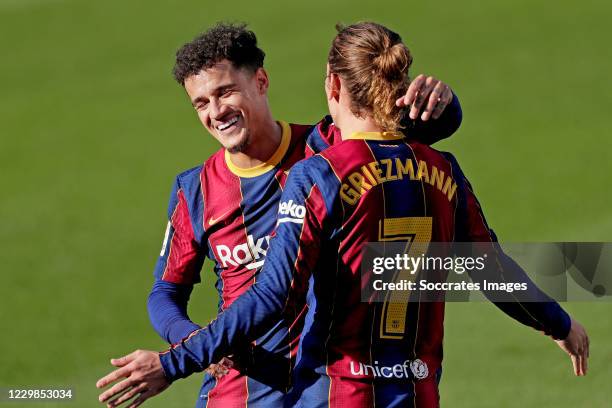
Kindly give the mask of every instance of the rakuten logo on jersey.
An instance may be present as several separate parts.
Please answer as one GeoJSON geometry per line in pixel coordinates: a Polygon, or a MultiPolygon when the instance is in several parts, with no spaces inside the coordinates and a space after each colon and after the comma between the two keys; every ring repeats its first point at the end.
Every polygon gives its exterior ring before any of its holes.
{"type": "Polygon", "coordinates": [[[269,243],[270,236],[267,236],[257,239],[257,242],[252,235],[247,235],[247,242],[235,246],[231,248],[226,245],[217,245],[216,250],[218,259],[224,267],[232,266],[236,267],[243,264],[247,269],[255,269],[263,265],[266,253],[269,243]]]}
{"type": "Polygon", "coordinates": [[[279,206],[279,215],[278,224],[285,222],[302,223],[306,212],[304,205],[299,205],[293,202],[293,200],[289,200],[288,202],[282,202],[279,206]]]}

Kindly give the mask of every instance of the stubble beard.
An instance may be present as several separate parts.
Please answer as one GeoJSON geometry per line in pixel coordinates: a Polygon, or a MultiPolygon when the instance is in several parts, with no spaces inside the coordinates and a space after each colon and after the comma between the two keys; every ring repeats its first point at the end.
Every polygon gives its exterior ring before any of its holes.
{"type": "Polygon", "coordinates": [[[242,153],[245,151],[249,144],[250,140],[250,133],[247,131],[245,135],[236,145],[229,147],[226,148],[227,151],[232,154],[238,153],[242,153]]]}

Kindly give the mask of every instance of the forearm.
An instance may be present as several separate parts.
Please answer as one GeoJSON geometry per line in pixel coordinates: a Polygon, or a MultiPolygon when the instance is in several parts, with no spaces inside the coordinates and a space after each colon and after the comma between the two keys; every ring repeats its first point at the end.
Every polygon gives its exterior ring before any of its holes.
{"type": "Polygon", "coordinates": [[[287,285],[277,286],[273,289],[269,282],[263,281],[255,284],[244,294],[207,326],[201,329],[160,355],[161,362],[167,378],[172,381],[203,370],[210,364],[225,356],[233,353],[236,348],[248,341],[253,341],[270,329],[279,319],[285,303],[287,285]]]}
{"type": "Polygon", "coordinates": [[[500,251],[498,258],[501,268],[502,275],[499,281],[525,283],[527,289],[515,297],[508,293],[504,295],[509,301],[494,301],[495,305],[505,313],[521,323],[543,332],[557,340],[566,338],[570,329],[571,321],[569,316],[560,305],[539,289],[522,268],[512,258],[500,251]]]}
{"type": "Polygon", "coordinates": [[[179,285],[168,282],[160,281],[156,281],[149,295],[147,305],[150,320],[153,327],[158,334],[167,342],[171,344],[177,343],[194,331],[200,328],[200,326],[192,322],[187,313],[187,306],[192,287],[187,285],[179,285]]]}
{"type": "Polygon", "coordinates": [[[526,291],[516,292],[509,292],[501,290],[493,292],[485,290],[484,294],[499,308],[517,321],[541,331],[557,339],[565,338],[569,332],[571,324],[569,316],[557,303],[539,289],[522,268],[503,251],[495,234],[488,225],[481,207],[469,182],[465,177],[454,157],[450,154],[445,154],[453,167],[453,171],[461,185],[458,196],[459,200],[457,207],[456,238],[458,242],[472,242],[471,256],[487,258],[485,270],[470,272],[470,276],[484,288],[484,280],[500,283],[521,283],[526,284],[526,291]]]}

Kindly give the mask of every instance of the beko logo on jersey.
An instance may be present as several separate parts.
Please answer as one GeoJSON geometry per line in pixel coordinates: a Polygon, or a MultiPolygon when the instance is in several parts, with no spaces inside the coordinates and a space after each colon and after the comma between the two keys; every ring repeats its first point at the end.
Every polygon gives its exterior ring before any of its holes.
{"type": "Polygon", "coordinates": [[[297,223],[301,224],[305,215],[306,211],[305,207],[303,205],[299,205],[293,202],[293,200],[289,200],[288,202],[282,202],[279,206],[279,216],[278,223],[289,222],[297,223]]]}
{"type": "Polygon", "coordinates": [[[218,259],[224,267],[244,265],[248,269],[255,269],[263,265],[269,243],[270,235],[257,239],[256,242],[252,235],[247,235],[247,242],[231,247],[224,245],[217,245],[216,248],[218,259]]]}
{"type": "Polygon", "coordinates": [[[419,379],[425,379],[429,374],[428,365],[419,359],[411,360],[407,360],[402,364],[396,364],[392,366],[382,366],[378,364],[378,361],[374,361],[374,364],[370,365],[359,362],[350,361],[350,371],[353,376],[369,376],[375,378],[404,378],[409,379],[411,373],[414,378],[419,379]]]}

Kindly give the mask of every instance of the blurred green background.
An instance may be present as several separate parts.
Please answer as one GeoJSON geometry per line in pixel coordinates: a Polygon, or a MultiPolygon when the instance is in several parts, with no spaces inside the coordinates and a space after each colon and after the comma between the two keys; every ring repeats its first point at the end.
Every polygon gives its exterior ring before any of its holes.
{"type": "MultiPolygon", "coordinates": [[[[326,109],[323,93],[324,62],[336,23],[375,20],[400,32],[415,56],[413,74],[425,72],[446,80],[460,97],[464,111],[464,124],[455,136],[437,147],[454,151],[474,185],[489,220],[503,241],[612,240],[612,139],[607,121],[612,102],[611,2],[587,0],[578,2],[533,0],[402,2],[311,1],[307,2],[234,1],[230,2],[170,1],[0,0],[0,180],[2,184],[0,239],[1,298],[0,386],[74,386],[76,399],[72,404],[35,404],[30,406],[97,407],[95,381],[112,367],[107,360],[138,348],[161,349],[164,345],[149,325],[145,304],[166,223],[167,198],[175,174],[200,163],[219,147],[200,125],[183,91],[170,77],[175,49],[217,20],[246,21],[259,37],[271,79],[270,99],[275,117],[306,124],[318,120],[326,109]]],[[[569,360],[550,339],[509,319],[490,304],[449,304],[446,323],[444,376],[440,387],[444,407],[610,407],[607,391],[612,379],[612,304],[568,304],[564,306],[587,327],[593,341],[588,377],[574,378],[569,360]]],[[[150,407],[193,406],[199,389],[200,375],[180,382],[145,405],[150,407]]],[[[208,322],[217,302],[209,263],[189,308],[197,322],[208,322]]]]}

